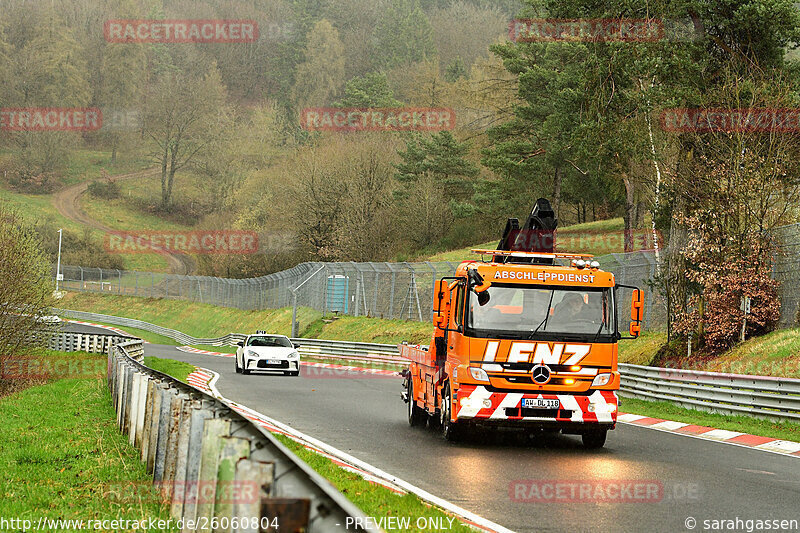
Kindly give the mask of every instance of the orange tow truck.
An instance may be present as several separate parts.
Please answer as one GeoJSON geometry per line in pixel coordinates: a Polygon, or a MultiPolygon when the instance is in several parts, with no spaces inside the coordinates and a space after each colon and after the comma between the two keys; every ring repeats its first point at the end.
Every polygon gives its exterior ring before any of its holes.
{"type": "Polygon", "coordinates": [[[509,219],[497,250],[472,250],[492,260],[462,262],[453,276],[437,280],[433,317],[434,331],[430,346],[400,344],[400,355],[410,361],[404,375],[402,398],[408,405],[408,423],[414,427],[428,422],[439,427],[446,440],[459,440],[477,426],[580,434],[585,447],[598,448],[604,446],[608,429],[615,428],[620,380],[617,364],[617,340],[639,337],[643,312],[642,291],[633,287],[616,284],[613,273],[603,271],[590,255],[553,252],[556,219],[548,201],[539,198],[522,228],[517,219],[509,219]],[[627,338],[620,335],[617,308],[623,289],[630,292],[630,320],[627,338]]]}

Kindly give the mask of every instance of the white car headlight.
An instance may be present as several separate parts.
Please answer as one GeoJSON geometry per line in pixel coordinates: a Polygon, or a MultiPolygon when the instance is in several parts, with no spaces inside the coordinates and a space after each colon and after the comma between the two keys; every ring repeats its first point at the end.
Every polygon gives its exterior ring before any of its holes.
{"type": "Polygon", "coordinates": [[[471,376],[475,381],[489,382],[489,378],[485,371],[481,368],[477,367],[470,367],[469,370],[471,376]]]}
{"type": "Polygon", "coordinates": [[[299,358],[299,354],[297,351],[293,351],[288,355],[288,359],[295,359],[299,358]]]}
{"type": "Polygon", "coordinates": [[[249,351],[249,349],[246,354],[249,357],[259,357],[257,353],[253,351],[249,351]]]}
{"type": "Polygon", "coordinates": [[[594,387],[598,387],[607,385],[613,378],[613,374],[609,373],[603,373],[598,375],[593,379],[592,386],[594,387]]]}

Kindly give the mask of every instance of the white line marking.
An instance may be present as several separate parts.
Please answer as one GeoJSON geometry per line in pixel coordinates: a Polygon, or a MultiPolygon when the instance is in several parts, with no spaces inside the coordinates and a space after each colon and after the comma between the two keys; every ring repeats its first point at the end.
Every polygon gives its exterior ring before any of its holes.
{"type": "Polygon", "coordinates": [[[689,425],[691,425],[687,423],[683,423],[675,421],[665,420],[665,421],[652,425],[651,427],[660,429],[671,430],[673,431],[689,425]]]}
{"type": "Polygon", "coordinates": [[[791,454],[800,451],[800,443],[796,442],[780,440],[773,441],[761,444],[754,447],[755,448],[768,451],[778,451],[778,452],[791,454]]]}
{"type": "Polygon", "coordinates": [[[317,448],[378,478],[388,482],[416,495],[422,499],[488,530],[498,533],[514,533],[513,531],[434,495],[414,485],[392,475],[370,464],[360,460],[338,449],[254,410],[238,404],[222,396],[216,387],[216,383],[220,376],[216,372],[206,369],[200,369],[207,372],[211,372],[214,376],[208,385],[212,395],[253,414],[284,432],[317,448]]]}

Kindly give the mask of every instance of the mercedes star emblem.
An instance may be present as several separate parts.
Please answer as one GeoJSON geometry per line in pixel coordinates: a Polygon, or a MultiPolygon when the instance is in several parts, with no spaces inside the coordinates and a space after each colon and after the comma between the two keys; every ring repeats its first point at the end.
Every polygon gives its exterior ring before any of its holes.
{"type": "Polygon", "coordinates": [[[551,370],[547,365],[541,364],[534,367],[531,372],[533,382],[539,385],[544,385],[550,380],[551,376],[551,370]]]}

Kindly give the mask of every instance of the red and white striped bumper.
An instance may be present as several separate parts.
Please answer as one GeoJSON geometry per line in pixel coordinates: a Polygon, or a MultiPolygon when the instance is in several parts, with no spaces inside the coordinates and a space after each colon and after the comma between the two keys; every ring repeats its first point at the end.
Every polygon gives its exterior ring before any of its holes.
{"type": "Polygon", "coordinates": [[[615,424],[617,416],[617,396],[615,391],[596,390],[587,395],[581,395],[550,393],[505,393],[491,392],[482,386],[464,385],[457,390],[457,418],[479,421],[509,420],[513,421],[615,424]],[[560,405],[559,410],[551,409],[520,409],[523,398],[559,399],[560,405]]]}

